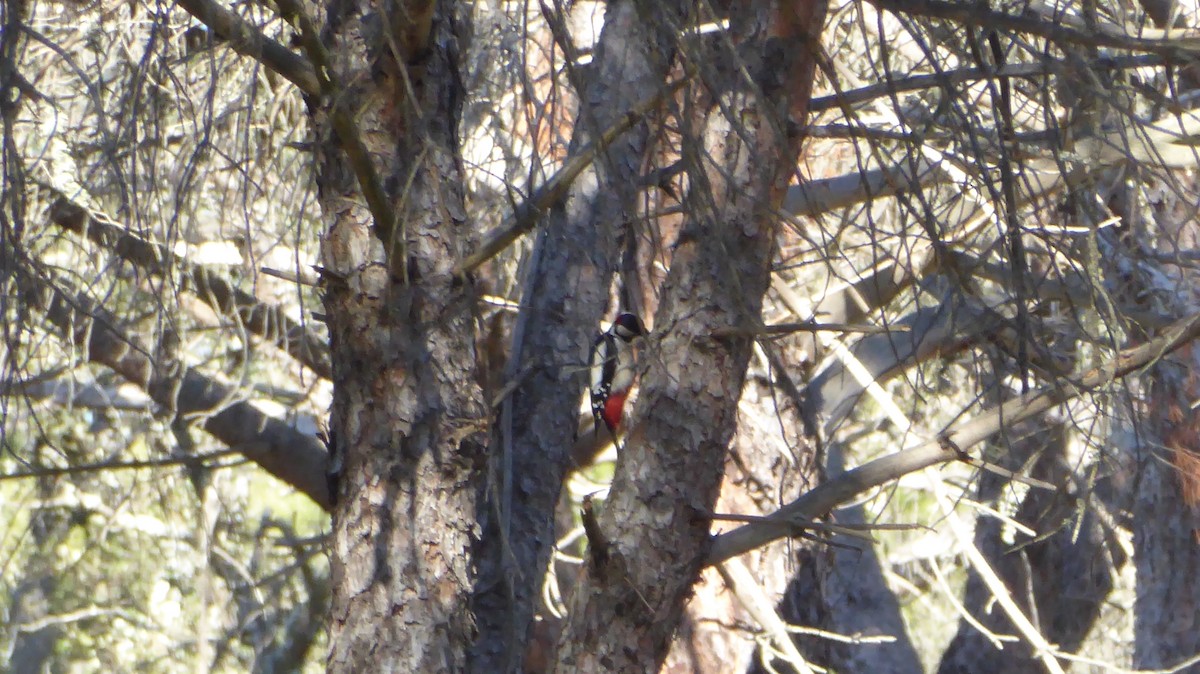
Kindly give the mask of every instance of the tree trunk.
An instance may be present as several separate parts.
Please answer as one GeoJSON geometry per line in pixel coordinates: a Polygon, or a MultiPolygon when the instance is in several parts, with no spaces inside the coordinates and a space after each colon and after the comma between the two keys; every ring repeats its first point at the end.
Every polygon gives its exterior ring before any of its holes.
{"type": "MultiPolygon", "coordinates": [[[[522,382],[505,402],[492,453],[496,488],[478,551],[480,580],[474,608],[481,635],[472,654],[472,670],[483,673],[519,671],[523,646],[554,541],[554,513],[565,475],[571,467],[572,434],[576,431],[580,393],[584,390],[586,354],[609,299],[610,285],[629,222],[638,216],[639,175],[645,161],[648,127],[642,124],[603,148],[589,167],[576,179],[560,204],[550,209],[537,236],[530,271],[521,300],[526,308],[518,318],[508,376],[522,382]]],[[[591,75],[583,85],[568,160],[591,150],[598,137],[632,109],[662,91],[672,60],[670,30],[680,22],[659,14],[668,7],[647,8],[644,3],[615,2],[608,5],[591,75]]]]}
{"type": "Polygon", "coordinates": [[[697,119],[684,122],[684,160],[690,184],[685,211],[689,213],[675,250],[648,351],[650,364],[611,490],[590,545],[589,559],[572,599],[570,615],[559,642],[556,672],[654,671],[661,665],[705,556],[710,533],[710,512],[716,501],[752,341],[749,337],[715,338],[714,329],[758,324],[773,257],[778,219],[776,212],[795,166],[815,66],[811,53],[823,24],[825,4],[798,2],[781,9],[763,1],[735,8],[729,35],[713,41],[715,53],[701,55],[702,62],[727,65],[705,80],[710,107],[701,105],[697,119]]]}
{"type": "MultiPolygon", "coordinates": [[[[1197,351],[1190,345],[1154,368],[1151,401],[1145,410],[1146,432],[1137,448],[1137,480],[1133,506],[1134,558],[1136,566],[1135,637],[1134,666],[1139,669],[1172,668],[1200,654],[1200,586],[1195,577],[1200,565],[1200,456],[1200,423],[1191,407],[1200,392],[1197,351]]],[[[1200,672],[1200,667],[1194,666],[1179,671],[1200,672]]]]}
{"type": "MultiPolygon", "coordinates": [[[[739,515],[765,515],[818,482],[813,447],[805,436],[799,397],[792,381],[774,358],[768,372],[758,371],[746,381],[739,404],[738,429],[733,437],[716,511],[739,515]]],[[[685,614],[661,674],[717,674],[746,671],[754,663],[772,659],[779,671],[787,671],[780,660],[764,654],[755,637],[765,628],[753,605],[759,595],[767,607],[783,593],[795,568],[796,550],[812,544],[797,540],[780,540],[761,547],[732,561],[745,567],[758,587],[744,587],[723,577],[717,568],[707,568],[686,606],[685,614]]],[[[716,521],[714,530],[731,529],[731,523],[716,521]]],[[[783,350],[777,345],[767,345],[768,353],[783,350]]]]}
{"type": "Polygon", "coordinates": [[[450,272],[470,248],[473,231],[465,221],[457,130],[462,96],[456,62],[458,33],[454,3],[374,3],[363,0],[333,0],[324,34],[332,83],[326,105],[314,112],[318,138],[318,189],[328,231],[323,241],[322,261],[335,390],[331,420],[334,466],[339,475],[333,531],[330,672],[402,671],[409,672],[463,671],[474,632],[470,609],[472,586],[471,547],[477,535],[488,409],[475,376],[471,279],[458,279],[450,272]]]}
{"type": "MultiPolygon", "coordinates": [[[[1128,461],[1136,468],[1131,500],[1136,592],[1134,611],[1134,668],[1172,668],[1200,654],[1200,583],[1195,582],[1195,573],[1200,567],[1200,420],[1195,413],[1195,402],[1200,395],[1200,351],[1191,343],[1157,361],[1144,378],[1143,399],[1132,401],[1135,438],[1128,461]]],[[[1132,316],[1137,310],[1168,311],[1181,316],[1195,315],[1195,269],[1188,264],[1141,263],[1147,248],[1168,258],[1196,250],[1199,239],[1192,200],[1180,197],[1183,189],[1195,193],[1196,179],[1178,172],[1171,178],[1178,181],[1179,192],[1121,191],[1114,199],[1129,231],[1112,250],[1124,257],[1112,260],[1111,278],[1118,295],[1132,306],[1125,311],[1132,316]],[[1131,274],[1123,263],[1133,259],[1149,268],[1147,273],[1131,274]]],[[[1198,672],[1200,667],[1195,665],[1178,671],[1198,672]]]]}

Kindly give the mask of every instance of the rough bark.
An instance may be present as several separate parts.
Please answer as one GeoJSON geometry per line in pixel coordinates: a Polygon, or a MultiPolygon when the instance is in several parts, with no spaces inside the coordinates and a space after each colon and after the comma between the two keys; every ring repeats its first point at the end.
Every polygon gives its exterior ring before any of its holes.
{"type": "MultiPolygon", "coordinates": [[[[1195,570],[1200,567],[1200,420],[1195,411],[1195,402],[1200,395],[1200,350],[1192,343],[1174,353],[1166,354],[1145,372],[1143,398],[1132,403],[1136,434],[1125,458],[1136,469],[1131,498],[1136,594],[1134,609],[1134,668],[1174,668],[1189,660],[1193,664],[1177,671],[1200,672],[1194,660],[1200,655],[1200,583],[1195,582],[1195,570]]],[[[1193,200],[1182,195],[1196,192],[1195,177],[1179,172],[1170,178],[1178,191],[1147,192],[1125,188],[1113,200],[1130,231],[1114,243],[1107,273],[1114,290],[1133,316],[1138,310],[1165,311],[1184,316],[1196,316],[1195,269],[1189,264],[1150,263],[1131,274],[1129,260],[1141,261],[1148,249],[1166,256],[1185,255],[1200,248],[1200,231],[1196,225],[1193,200]]]]}
{"type": "Polygon", "coordinates": [[[556,672],[652,671],[660,667],[708,548],[710,513],[716,501],[751,346],[749,338],[714,339],[714,329],[758,322],[774,249],[778,208],[795,163],[811,85],[813,69],[812,51],[824,19],[824,3],[794,3],[782,8],[760,1],[735,8],[729,35],[703,63],[720,65],[704,75],[712,108],[702,109],[697,128],[685,131],[684,152],[691,186],[686,202],[688,217],[676,246],[650,346],[649,367],[609,497],[598,520],[600,540],[590,539],[590,557],[573,597],[556,656],[556,672]]]}
{"type": "MultiPolygon", "coordinates": [[[[607,305],[610,285],[629,221],[637,216],[638,176],[645,161],[648,128],[640,124],[601,151],[588,169],[576,179],[562,203],[549,210],[538,235],[521,304],[525,306],[515,330],[509,373],[521,382],[504,406],[492,453],[496,488],[478,549],[479,579],[474,608],[480,634],[473,652],[473,672],[517,671],[554,538],[554,511],[566,472],[571,466],[571,449],[588,347],[607,305]]],[[[594,70],[583,87],[569,156],[586,151],[596,138],[642,101],[652,98],[663,88],[672,61],[671,32],[680,19],[669,16],[670,7],[631,2],[610,3],[594,61],[594,70]]]]}
{"type": "MultiPolygon", "coordinates": [[[[1200,655],[1200,584],[1195,581],[1195,572],[1200,566],[1200,453],[1200,422],[1190,407],[1200,391],[1197,350],[1193,347],[1182,350],[1152,370],[1153,392],[1144,414],[1146,433],[1136,450],[1137,479],[1133,505],[1134,557],[1137,575],[1134,629],[1134,666],[1140,669],[1173,668],[1200,655]]],[[[1200,666],[1192,666],[1179,671],[1200,672],[1200,666]]]]}
{"type": "MultiPolygon", "coordinates": [[[[716,512],[740,515],[765,515],[779,506],[781,500],[817,483],[813,446],[806,440],[799,398],[784,391],[796,389],[784,371],[773,363],[769,373],[774,382],[759,376],[759,370],[745,384],[739,406],[738,428],[732,440],[716,512]]],[[[746,604],[754,602],[755,588],[727,582],[716,569],[707,569],[685,607],[685,615],[663,667],[662,674],[717,674],[746,671],[750,664],[766,657],[754,637],[764,628],[746,604]]],[[[796,549],[810,544],[799,541],[777,541],[740,558],[736,563],[745,565],[767,607],[783,593],[794,570],[796,549]]],[[[714,530],[729,529],[729,522],[715,521],[714,530]]],[[[778,671],[787,671],[780,660],[773,659],[778,671]]],[[[767,348],[773,353],[780,349],[773,345],[767,348]]]]}
{"type": "Polygon", "coordinates": [[[329,60],[330,94],[313,113],[318,137],[318,192],[327,228],[322,250],[335,391],[331,415],[338,485],[332,548],[332,585],[329,672],[458,672],[466,668],[468,647],[473,642],[471,549],[478,532],[488,409],[475,376],[473,293],[470,279],[457,278],[450,272],[471,246],[473,231],[465,221],[457,130],[462,95],[457,69],[458,28],[455,3],[331,1],[322,41],[329,60]]]}

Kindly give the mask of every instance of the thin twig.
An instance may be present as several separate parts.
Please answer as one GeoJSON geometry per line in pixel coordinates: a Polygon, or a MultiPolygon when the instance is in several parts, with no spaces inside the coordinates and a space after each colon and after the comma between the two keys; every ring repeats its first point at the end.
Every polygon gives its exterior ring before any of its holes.
{"type": "Polygon", "coordinates": [[[995,633],[977,619],[960,600],[957,592],[950,585],[941,571],[940,565],[935,561],[929,565],[938,587],[960,616],[965,622],[973,627],[998,650],[1002,650],[1005,643],[1017,643],[1020,639],[1014,635],[995,633]]]}
{"type": "Polygon", "coordinates": [[[1147,39],[1126,34],[1116,27],[1105,24],[1097,26],[1095,30],[1074,27],[1059,21],[1052,22],[1030,14],[1018,15],[989,9],[986,4],[953,0],[870,0],[876,7],[898,14],[913,16],[923,16],[947,20],[966,25],[1024,33],[1041,37],[1057,44],[1115,48],[1160,55],[1166,63],[1184,63],[1192,61],[1200,52],[1200,38],[1192,36],[1157,39],[1147,39]]]}
{"type": "Polygon", "coordinates": [[[168,457],[157,459],[126,461],[112,461],[57,467],[36,467],[29,470],[5,474],[0,474],[0,481],[31,478],[55,477],[81,473],[120,470],[158,468],[176,465],[192,465],[243,453],[247,448],[230,448],[197,455],[168,457]]]}
{"type": "Polygon", "coordinates": [[[455,271],[458,276],[471,272],[513,243],[517,238],[534,228],[543,212],[562,198],[578,176],[595,161],[596,157],[621,135],[629,130],[667,99],[685,86],[693,78],[689,72],[625,113],[594,142],[567,160],[563,167],[512,212],[499,227],[486,235],[479,249],[460,263],[455,271]]]}
{"type": "MultiPolygon", "coordinates": [[[[1064,60],[1049,59],[1038,63],[1007,64],[991,73],[979,68],[965,68],[899,78],[813,99],[809,106],[813,112],[837,109],[845,105],[853,105],[896,94],[942,87],[949,85],[977,81],[990,77],[1005,78],[1030,78],[1042,76],[1072,67],[1064,60]]],[[[1133,69],[1163,64],[1164,58],[1152,54],[1096,60],[1092,65],[1098,69],[1133,69]]]]}
{"type": "Polygon", "coordinates": [[[770,636],[774,646],[783,660],[787,661],[798,672],[805,674],[813,674],[814,670],[800,653],[790,635],[787,624],[776,611],[772,602],[744,564],[739,559],[732,559],[716,566],[717,570],[726,584],[751,616],[770,636]]]}
{"type": "Polygon", "coordinates": [[[786,629],[791,633],[813,636],[827,640],[856,645],[863,644],[884,644],[895,643],[898,639],[893,635],[864,635],[859,633],[848,635],[817,628],[789,624],[786,629]]]}
{"type": "Polygon", "coordinates": [[[1073,387],[1063,382],[1011,399],[968,421],[953,425],[938,437],[911,448],[875,460],[846,472],[811,490],[778,510],[761,523],[750,524],[717,536],[710,550],[708,564],[716,564],[790,534],[792,528],[789,522],[793,517],[808,519],[818,518],[861,493],[888,483],[905,475],[938,464],[960,459],[958,452],[945,450],[945,439],[950,439],[960,450],[968,449],[1016,423],[1043,413],[1090,390],[1101,387],[1151,364],[1163,356],[1200,336],[1200,314],[1179,320],[1164,329],[1159,337],[1139,346],[1122,351],[1101,366],[1087,371],[1073,387]]]}
{"type": "Polygon", "coordinates": [[[717,339],[736,337],[777,335],[783,335],[801,332],[833,332],[878,334],[900,332],[906,332],[910,330],[909,326],[902,325],[878,326],[863,324],[824,323],[805,321],[801,322],[783,323],[757,327],[723,327],[714,329],[711,334],[717,339]]]}
{"type": "MultiPolygon", "coordinates": [[[[1055,657],[1058,649],[1050,644],[1017,604],[1001,579],[975,544],[967,526],[955,511],[953,500],[945,492],[945,488],[937,475],[927,475],[933,492],[953,537],[964,552],[969,563],[1009,619],[1032,649],[1034,654],[1051,674],[1064,674],[1064,670],[1055,657]]],[[[1030,606],[1029,612],[1037,611],[1036,606],[1030,606]]]]}
{"type": "Polygon", "coordinates": [[[194,294],[219,314],[233,315],[253,334],[272,343],[324,379],[332,378],[332,368],[326,339],[313,330],[291,318],[281,306],[261,301],[252,294],[242,290],[229,278],[208,267],[191,263],[174,253],[166,246],[138,236],[126,226],[99,212],[89,210],[68,197],[52,185],[42,182],[42,186],[56,196],[48,212],[50,221],[63,228],[81,235],[115,253],[144,272],[162,277],[177,269],[190,280],[194,294]]]}

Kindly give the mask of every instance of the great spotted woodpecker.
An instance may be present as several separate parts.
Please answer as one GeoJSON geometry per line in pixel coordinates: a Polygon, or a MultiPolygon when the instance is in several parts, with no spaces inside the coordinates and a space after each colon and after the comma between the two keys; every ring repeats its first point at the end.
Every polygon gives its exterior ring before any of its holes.
{"type": "Polygon", "coordinates": [[[635,338],[646,334],[643,324],[634,313],[621,313],[609,329],[597,337],[593,343],[589,361],[591,386],[590,390],[592,409],[596,422],[597,433],[601,422],[614,436],[620,423],[624,404],[633,385],[636,370],[631,345],[635,338]]]}

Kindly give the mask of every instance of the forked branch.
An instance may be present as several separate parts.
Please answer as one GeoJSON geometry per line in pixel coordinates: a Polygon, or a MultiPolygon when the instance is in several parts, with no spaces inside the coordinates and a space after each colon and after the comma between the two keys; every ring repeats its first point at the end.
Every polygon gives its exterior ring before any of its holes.
{"type": "Polygon", "coordinates": [[[232,49],[238,53],[256,60],[289,80],[307,95],[316,97],[322,93],[317,75],[310,63],[281,44],[263,34],[260,30],[224,6],[212,0],[179,0],[178,5],[210,29],[214,34],[228,42],[232,49]]]}

